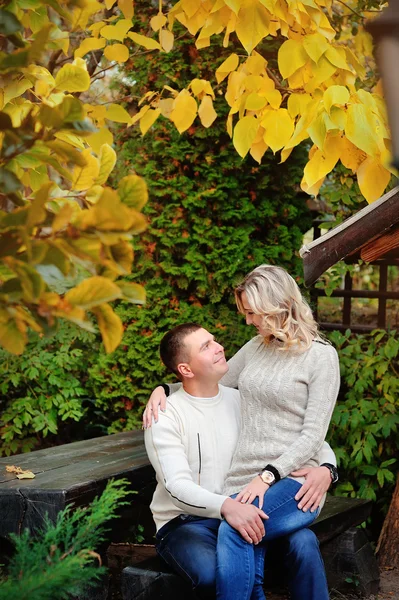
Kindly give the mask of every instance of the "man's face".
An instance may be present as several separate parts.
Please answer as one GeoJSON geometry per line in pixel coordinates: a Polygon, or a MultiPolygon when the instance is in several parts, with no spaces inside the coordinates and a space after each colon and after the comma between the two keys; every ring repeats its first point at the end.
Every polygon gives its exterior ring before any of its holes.
{"type": "Polygon", "coordinates": [[[218,382],[227,371],[228,367],[224,354],[224,349],[207,330],[201,328],[190,334],[184,339],[184,343],[189,359],[188,361],[179,365],[179,369],[182,375],[190,378],[195,377],[199,380],[206,380],[214,382],[218,382]]]}

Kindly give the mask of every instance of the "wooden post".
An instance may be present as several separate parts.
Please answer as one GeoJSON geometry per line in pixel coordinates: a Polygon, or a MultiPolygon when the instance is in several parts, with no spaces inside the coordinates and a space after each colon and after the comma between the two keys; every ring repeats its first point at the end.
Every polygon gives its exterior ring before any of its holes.
{"type": "Polygon", "coordinates": [[[399,567],[399,473],[398,475],[397,482],[390,506],[383,525],[379,539],[376,551],[378,554],[379,563],[381,567],[399,567]]]}

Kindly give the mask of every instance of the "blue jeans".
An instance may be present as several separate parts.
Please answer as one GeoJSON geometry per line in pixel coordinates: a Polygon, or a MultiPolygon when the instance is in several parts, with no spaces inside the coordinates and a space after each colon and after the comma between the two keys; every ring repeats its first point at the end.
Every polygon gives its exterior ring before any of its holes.
{"type": "MultiPolygon", "coordinates": [[[[253,600],[253,593],[257,594],[254,598],[261,598],[257,573],[260,572],[262,556],[257,547],[245,541],[239,533],[224,520],[219,527],[217,543],[217,561],[216,576],[217,600],[253,600]]],[[[263,539],[267,542],[291,534],[308,526],[315,520],[319,511],[305,513],[298,508],[295,496],[301,486],[297,481],[286,478],[269,488],[264,497],[263,511],[270,517],[265,523],[266,534],[263,539]]],[[[308,596],[302,596],[302,600],[308,600],[308,596]]],[[[323,597],[318,594],[318,600],[323,597]]]]}
{"type": "MultiPolygon", "coordinates": [[[[190,583],[197,596],[203,600],[214,600],[216,596],[216,547],[218,531],[221,521],[217,519],[210,519],[191,516],[182,516],[174,519],[161,528],[157,534],[157,552],[174,571],[190,583]]],[[[304,529],[293,534],[267,544],[267,552],[284,565],[284,569],[288,577],[292,600],[328,600],[328,589],[317,539],[312,531],[304,529]]],[[[261,544],[255,547],[258,559],[255,565],[255,584],[250,600],[264,600],[265,596],[262,588],[265,545],[261,544]]]]}

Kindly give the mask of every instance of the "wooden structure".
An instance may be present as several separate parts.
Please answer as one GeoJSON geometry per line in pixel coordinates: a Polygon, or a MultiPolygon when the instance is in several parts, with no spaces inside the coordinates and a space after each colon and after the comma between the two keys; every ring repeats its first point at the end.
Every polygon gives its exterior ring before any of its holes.
{"type": "MultiPolygon", "coordinates": [[[[314,241],[301,247],[300,254],[303,259],[305,284],[310,286],[329,268],[341,260],[351,264],[357,263],[360,259],[370,264],[379,266],[379,290],[352,290],[352,280],[350,274],[346,273],[344,288],[332,291],[332,297],[343,298],[342,324],[320,322],[322,329],[336,329],[345,330],[350,327],[354,332],[364,332],[386,327],[386,304],[389,299],[399,300],[399,292],[387,290],[388,270],[389,265],[399,265],[399,187],[396,187],[372,204],[366,207],[322,236],[316,222],[314,241]],[[377,324],[373,325],[354,325],[351,321],[351,304],[353,298],[366,298],[378,300],[377,324]]],[[[312,288],[311,295],[317,307],[317,298],[325,295],[324,290],[312,288]]]]}
{"type": "MultiPolygon", "coordinates": [[[[34,532],[43,525],[45,513],[54,521],[58,513],[68,505],[87,506],[104,488],[110,477],[123,477],[128,479],[136,492],[127,506],[122,508],[120,518],[114,521],[104,547],[98,550],[104,556],[109,542],[123,542],[134,537],[135,527],[139,524],[145,527],[145,538],[152,543],[155,530],[149,506],[155,486],[155,476],[146,454],[142,431],[132,431],[69,444],[7,458],[0,458],[0,548],[4,554],[9,552],[8,538],[10,533],[19,533],[27,528],[34,532]],[[11,463],[36,473],[35,479],[18,480],[15,474],[6,472],[5,467],[11,463]]],[[[312,525],[323,547],[332,585],[337,588],[349,575],[359,577],[365,591],[375,592],[378,588],[379,573],[372,550],[362,531],[352,527],[368,519],[372,504],[369,500],[329,497],[320,518],[312,525]]],[[[126,598],[171,598],[177,600],[184,586],[182,581],[169,573],[164,581],[163,576],[155,586],[161,586],[163,595],[147,595],[156,591],[149,579],[158,577],[153,569],[144,573],[142,569],[138,571],[139,576],[132,587],[130,575],[123,578],[126,598]],[[166,597],[169,580],[176,593],[166,597]],[[143,596],[131,595],[144,586],[147,590],[143,596]]],[[[105,581],[76,600],[108,600],[111,596],[108,590],[108,583],[105,581]]]]}

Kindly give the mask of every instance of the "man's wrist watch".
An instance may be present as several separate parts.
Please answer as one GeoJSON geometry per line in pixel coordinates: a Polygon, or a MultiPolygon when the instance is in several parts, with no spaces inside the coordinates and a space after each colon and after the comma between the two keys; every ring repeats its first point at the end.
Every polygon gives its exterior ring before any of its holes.
{"type": "Polygon", "coordinates": [[[339,478],[337,469],[333,464],[329,463],[324,463],[319,466],[324,467],[325,467],[329,469],[331,478],[331,483],[334,484],[338,481],[339,478]]]}

